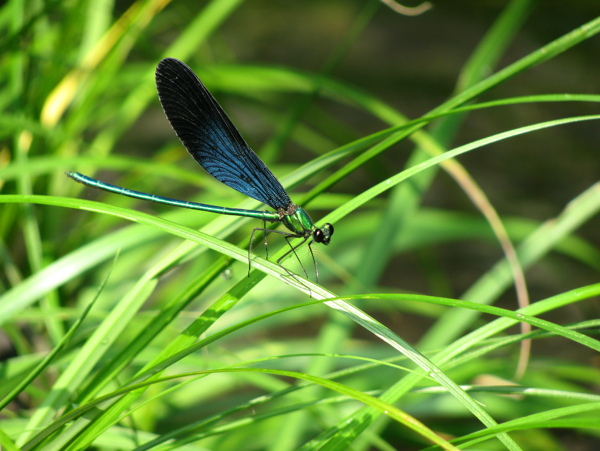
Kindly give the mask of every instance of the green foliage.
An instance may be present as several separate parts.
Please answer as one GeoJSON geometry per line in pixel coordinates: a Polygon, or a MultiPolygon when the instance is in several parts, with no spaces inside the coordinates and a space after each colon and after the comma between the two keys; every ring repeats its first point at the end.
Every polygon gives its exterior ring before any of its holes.
{"type": "MultiPolygon", "coordinates": [[[[403,17],[376,2],[307,2],[301,5],[215,0],[202,5],[145,0],[121,10],[111,2],[27,2],[13,0],[0,7],[1,80],[0,113],[0,322],[3,330],[0,447],[7,450],[150,449],[526,449],[564,449],[563,436],[589,444],[600,436],[597,354],[600,350],[598,310],[600,255],[597,228],[600,194],[598,183],[580,187],[576,179],[586,180],[586,164],[579,165],[570,193],[553,211],[509,207],[537,205],[539,192],[514,202],[507,191],[485,183],[486,168],[461,166],[462,161],[501,146],[485,158],[523,168],[525,180],[541,176],[552,179],[570,171],[556,153],[528,164],[532,143],[550,143],[558,130],[580,127],[566,138],[569,148],[597,154],[597,143],[588,138],[600,119],[593,87],[573,94],[558,76],[523,96],[522,77],[550,64],[562,69],[566,51],[580,48],[600,32],[600,18],[589,18],[518,57],[509,51],[538,13],[527,0],[514,0],[498,15],[466,61],[457,61],[443,37],[428,27],[428,43],[463,70],[451,74],[457,85],[428,100],[437,107],[410,120],[393,105],[402,103],[399,83],[391,73],[402,52],[385,52],[362,83],[350,83],[354,53],[376,29],[393,34],[398,26],[457,18],[441,6],[418,17],[403,17]],[[269,235],[269,260],[255,242],[248,275],[248,237],[254,224],[248,219],[169,209],[87,189],[65,177],[64,170],[76,170],[144,192],[239,208],[264,208],[206,176],[182,149],[161,112],[153,85],[154,66],[166,55],[186,61],[223,103],[250,143],[265,141],[255,147],[300,205],[331,212],[316,222],[336,224],[331,246],[317,250],[319,281],[294,278],[273,262],[287,251],[283,241],[269,235]],[[276,31],[297,44],[263,41],[264,56],[274,47],[295,56],[298,65],[281,63],[277,58],[235,57],[276,31]],[[378,83],[392,85],[392,99],[377,99],[378,83]],[[431,200],[447,192],[460,200],[449,207],[431,200]],[[303,54],[304,38],[315,55],[303,54]],[[194,193],[181,192],[196,183],[194,193]],[[483,132],[476,125],[489,120],[483,132]]],[[[300,263],[291,258],[283,264],[300,275],[300,263]]],[[[436,78],[423,90],[440,90],[436,78]]],[[[300,252],[308,269],[311,257],[300,252]]]]}

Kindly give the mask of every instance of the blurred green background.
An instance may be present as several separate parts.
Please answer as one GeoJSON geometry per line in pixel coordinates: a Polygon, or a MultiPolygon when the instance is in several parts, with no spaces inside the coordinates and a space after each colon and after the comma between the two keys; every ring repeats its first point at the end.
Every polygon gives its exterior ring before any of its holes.
{"type": "MultiPolygon", "coordinates": [[[[492,337],[472,338],[462,353],[450,348],[468,332],[485,329],[496,317],[453,305],[446,297],[517,310],[516,290],[493,269],[505,256],[486,219],[468,196],[474,194],[441,169],[431,181],[422,181],[423,172],[357,207],[351,204],[379,183],[415,165],[413,152],[436,138],[445,151],[507,131],[552,120],[599,114],[600,40],[597,35],[573,45],[573,37],[557,55],[539,64],[532,63],[469,101],[470,105],[517,97],[555,95],[551,101],[511,102],[427,123],[426,135],[418,132],[363,161],[353,162],[383,139],[378,133],[425,115],[473,85],[598,17],[598,1],[443,1],[418,16],[405,16],[374,0],[242,1],[10,1],[0,7],[0,312],[4,411],[0,445],[46,449],[132,449],[176,432],[175,449],[317,449],[317,437],[337,449],[423,449],[431,443],[387,417],[354,417],[369,400],[329,398],[324,389],[285,396],[301,379],[261,374],[217,374],[187,386],[174,381],[150,388],[136,400],[88,417],[95,427],[67,421],[69,414],[130,383],[148,366],[163,376],[161,364],[180,350],[191,355],[166,367],[173,374],[238,366],[278,368],[324,377],[348,369],[347,379],[336,379],[357,392],[380,396],[418,371],[392,346],[404,340],[431,358],[457,351],[445,370],[456,384],[486,385],[481,378],[490,376],[492,386],[507,380],[541,392],[525,401],[488,392],[477,398],[499,423],[582,402],[598,402],[597,297],[580,303],[572,291],[600,281],[598,190],[600,128],[596,119],[546,128],[480,147],[457,158],[497,211],[515,245],[530,244],[525,273],[531,304],[553,296],[574,296],[571,302],[543,311],[543,319],[589,334],[583,346],[576,336],[536,335],[528,369],[515,375],[524,336],[516,324],[492,337]],[[72,169],[127,187],[164,196],[242,208],[262,208],[211,179],[183,150],[161,109],[152,79],[157,62],[168,56],[184,60],[208,86],[247,141],[318,222],[332,214],[336,232],[329,247],[314,245],[323,291],[304,293],[258,272],[248,275],[246,261],[231,263],[193,234],[186,243],[164,224],[163,218],[245,248],[254,224],[153,205],[81,187],[63,175],[72,169]],[[355,303],[401,338],[388,341],[320,304],[268,317],[256,326],[243,323],[297,303],[335,295],[362,295],[355,303]],[[359,368],[363,362],[331,358],[335,353],[398,362],[409,369],[359,368]],[[238,325],[237,332],[190,352],[205,337],[238,325]],[[95,305],[73,338],[66,335],[100,292],[95,305]],[[402,298],[405,293],[435,296],[442,305],[423,299],[402,298]],[[322,185],[348,166],[352,169],[329,186],[322,185]],[[544,390],[565,390],[578,394],[549,396],[544,390]],[[265,395],[271,404],[245,407],[265,395]],[[53,349],[55,361],[41,361],[53,349]],[[51,425],[64,420],[55,436],[51,425]],[[493,340],[508,340],[495,350],[493,340]],[[536,245],[526,241],[538,233],[536,245]]],[[[412,392],[438,381],[406,382],[407,397],[388,399],[448,440],[481,430],[481,421],[449,395],[412,392]]],[[[582,423],[565,423],[557,433],[549,423],[510,433],[523,449],[595,449],[599,430],[582,409],[582,423]]],[[[272,262],[284,243],[271,233],[268,252],[272,262]]],[[[507,449],[492,438],[481,449],[507,449]]],[[[310,256],[303,250],[300,255],[312,278],[310,256]]],[[[290,259],[283,264],[299,274],[301,267],[290,259]]],[[[252,252],[265,257],[260,243],[252,252]]]]}

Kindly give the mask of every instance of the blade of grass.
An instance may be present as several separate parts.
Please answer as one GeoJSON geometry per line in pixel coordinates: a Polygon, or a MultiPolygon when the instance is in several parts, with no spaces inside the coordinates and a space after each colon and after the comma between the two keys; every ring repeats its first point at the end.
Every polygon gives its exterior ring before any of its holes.
{"type": "MultiPolygon", "coordinates": [[[[600,184],[596,184],[574,199],[558,217],[548,221],[526,239],[518,248],[518,254],[522,266],[526,268],[537,261],[565,237],[600,211],[600,184]]],[[[451,310],[444,314],[433,328],[429,329],[420,342],[420,346],[429,347],[441,346],[454,340],[471,324],[475,317],[471,312],[459,312],[451,310]]],[[[505,261],[501,261],[486,273],[465,292],[461,298],[487,304],[497,297],[502,291],[506,289],[511,280],[511,275],[505,261]]]]}

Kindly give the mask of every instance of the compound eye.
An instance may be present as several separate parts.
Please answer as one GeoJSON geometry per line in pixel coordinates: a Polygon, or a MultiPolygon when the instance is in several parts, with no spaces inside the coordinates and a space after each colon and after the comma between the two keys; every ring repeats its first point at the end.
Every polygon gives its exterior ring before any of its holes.
{"type": "Polygon", "coordinates": [[[323,241],[323,235],[324,235],[321,229],[316,229],[313,234],[313,238],[315,242],[320,243],[323,241]]]}
{"type": "Polygon", "coordinates": [[[321,229],[316,229],[313,235],[314,241],[318,243],[322,243],[326,245],[329,244],[331,237],[333,233],[333,226],[327,222],[321,229]]]}

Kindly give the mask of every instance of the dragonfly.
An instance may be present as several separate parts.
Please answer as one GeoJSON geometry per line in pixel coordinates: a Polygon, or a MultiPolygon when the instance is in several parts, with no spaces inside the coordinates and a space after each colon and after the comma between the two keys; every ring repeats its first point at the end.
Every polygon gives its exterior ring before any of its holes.
{"type": "MultiPolygon", "coordinates": [[[[179,207],[225,215],[232,215],[263,220],[263,227],[253,229],[248,253],[249,273],[251,265],[250,256],[255,232],[261,231],[266,234],[273,232],[284,236],[290,249],[276,261],[289,275],[294,276],[281,262],[292,253],[299,260],[296,250],[307,241],[315,270],[315,275],[318,283],[318,270],[312,247],[313,243],[329,244],[334,231],[333,224],[327,223],[318,228],[303,208],[292,202],[287,192],[266,165],[248,145],[216,100],[193,71],[184,63],[174,58],[164,58],[157,66],[155,77],[159,99],[166,116],[182,144],[198,164],[219,181],[239,192],[271,207],[275,211],[266,211],[231,208],[169,198],[121,187],[104,182],[74,171],[66,171],[67,176],[87,186],[138,199],[179,207]],[[271,230],[265,227],[267,222],[284,224],[288,231],[271,230]],[[290,240],[300,238],[301,242],[294,246],[290,240]]],[[[309,278],[303,265],[304,275],[309,278]]]]}

